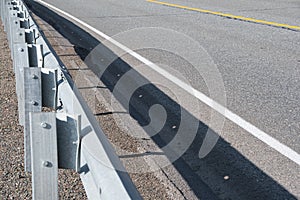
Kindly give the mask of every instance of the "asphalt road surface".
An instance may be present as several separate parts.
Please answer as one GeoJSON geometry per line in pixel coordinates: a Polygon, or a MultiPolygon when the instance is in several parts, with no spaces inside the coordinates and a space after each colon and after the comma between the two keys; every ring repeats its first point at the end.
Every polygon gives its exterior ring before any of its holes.
{"type": "MultiPolygon", "coordinates": [[[[263,141],[254,137],[252,133],[239,127],[238,120],[226,119],[221,129],[210,120],[210,114],[215,109],[206,107],[199,101],[200,110],[186,108],[188,112],[217,133],[226,144],[230,146],[230,150],[222,152],[217,144],[214,151],[204,158],[205,162],[196,166],[190,164],[191,168],[195,167],[194,172],[205,181],[220,198],[245,199],[258,199],[271,197],[275,199],[295,199],[300,198],[300,168],[299,164],[300,140],[300,37],[300,2],[289,0],[251,0],[235,1],[231,0],[219,1],[214,0],[192,1],[172,0],[161,2],[153,2],[142,0],[88,0],[84,1],[74,0],[70,1],[46,0],[46,2],[66,12],[79,19],[131,49],[183,81],[188,83],[198,91],[208,96],[253,126],[261,130],[269,136],[292,150],[294,161],[284,156],[273,142],[266,144],[267,139],[263,141]],[[210,69],[213,76],[205,77],[210,69]],[[243,190],[235,184],[245,185],[243,190]],[[219,168],[215,170],[204,170],[212,168],[219,168]],[[230,191],[231,195],[221,191],[230,191]]],[[[124,58],[137,72],[143,63],[129,55],[123,55],[124,58]]],[[[180,93],[174,94],[178,101],[191,103],[194,95],[180,93]]],[[[101,42],[118,52],[117,48],[99,36],[101,42]]],[[[149,71],[141,69],[140,73],[153,82],[149,71]]],[[[190,158],[182,156],[187,163],[193,163],[195,156],[190,158]]],[[[193,146],[202,146],[195,139],[193,146]]],[[[95,35],[92,31],[81,25],[83,29],[95,35]]],[[[172,89],[165,85],[169,91],[172,97],[172,89]]]]}

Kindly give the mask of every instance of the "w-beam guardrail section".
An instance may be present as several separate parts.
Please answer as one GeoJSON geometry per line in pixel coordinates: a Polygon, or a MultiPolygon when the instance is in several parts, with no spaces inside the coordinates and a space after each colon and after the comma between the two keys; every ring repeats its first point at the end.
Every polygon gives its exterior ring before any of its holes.
{"type": "Polygon", "coordinates": [[[67,169],[73,169],[79,172],[89,199],[140,199],[140,196],[109,142],[103,133],[95,118],[75,86],[68,72],[58,58],[30,15],[26,6],[21,0],[1,0],[1,18],[8,37],[16,80],[16,88],[18,100],[19,122],[24,128],[25,170],[32,173],[33,199],[58,199],[58,168],[67,169]],[[43,107],[51,108],[52,112],[42,112],[43,107]]]}

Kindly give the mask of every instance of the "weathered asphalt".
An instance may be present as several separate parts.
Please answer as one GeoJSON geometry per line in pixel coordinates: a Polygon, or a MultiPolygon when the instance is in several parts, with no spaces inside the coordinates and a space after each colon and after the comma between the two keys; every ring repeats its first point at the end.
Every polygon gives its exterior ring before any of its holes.
{"type": "MultiPolygon", "coordinates": [[[[114,1],[91,0],[83,1],[67,1],[49,0],[48,2],[86,22],[106,34],[115,38],[121,43],[133,49],[148,59],[156,63],[170,66],[182,75],[196,88],[202,92],[208,94],[208,90],[199,74],[195,73],[195,68],[200,66],[191,66],[184,60],[178,58],[178,52],[190,53],[189,58],[196,59],[193,42],[199,43],[205,50],[216,65],[222,77],[227,99],[226,107],[254,125],[299,153],[300,149],[299,124],[300,120],[299,107],[300,84],[299,80],[300,52],[299,48],[300,40],[300,33],[295,31],[220,17],[212,15],[154,4],[144,1],[114,1]],[[159,41],[161,49],[148,49],[143,42],[150,39],[154,42],[159,41]],[[193,39],[185,41],[178,37],[178,33],[189,37],[193,39]],[[163,35],[165,29],[177,31],[173,34],[163,35]],[[174,47],[173,52],[167,52],[163,49],[169,49],[173,41],[174,47]],[[138,32],[142,28],[144,35],[138,32]],[[168,38],[168,42],[160,39],[168,38]]],[[[202,179],[217,193],[220,198],[248,199],[257,199],[273,197],[292,199],[300,196],[299,179],[300,167],[276,152],[231,122],[226,121],[222,132],[217,132],[222,138],[208,157],[198,160],[197,153],[197,147],[189,149],[189,153],[183,158],[195,172],[202,179]],[[230,181],[223,181],[228,174],[230,181]]],[[[222,2],[212,1],[175,1],[169,2],[182,5],[227,13],[293,25],[300,25],[300,3],[293,1],[243,1],[235,2],[227,0],[222,2]]],[[[197,118],[205,124],[209,123],[206,115],[197,118]]],[[[200,141],[196,138],[192,146],[199,146],[200,141]]],[[[128,58],[129,62],[135,63],[134,59],[128,58]]],[[[146,99],[153,99],[150,93],[146,99]]],[[[176,121],[174,116],[171,121],[176,121]]]]}

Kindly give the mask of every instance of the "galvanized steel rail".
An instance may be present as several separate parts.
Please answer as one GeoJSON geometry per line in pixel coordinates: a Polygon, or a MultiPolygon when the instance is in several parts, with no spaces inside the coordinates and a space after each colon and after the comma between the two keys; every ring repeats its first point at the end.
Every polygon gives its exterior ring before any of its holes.
{"type": "Polygon", "coordinates": [[[1,0],[0,7],[1,18],[8,37],[16,80],[16,88],[18,100],[19,118],[19,123],[24,126],[25,170],[32,172],[33,199],[58,199],[58,168],[67,169],[73,169],[79,172],[89,199],[137,199],[141,198],[111,145],[103,133],[94,116],[83,99],[66,69],[52,50],[47,41],[30,15],[26,6],[21,0],[1,0]],[[53,112],[42,112],[42,107],[52,108],[53,112]]]}

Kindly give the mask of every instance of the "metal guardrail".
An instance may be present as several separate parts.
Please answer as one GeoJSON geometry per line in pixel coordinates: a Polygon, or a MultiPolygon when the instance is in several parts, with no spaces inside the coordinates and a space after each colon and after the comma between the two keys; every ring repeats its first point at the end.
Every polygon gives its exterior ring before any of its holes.
{"type": "Polygon", "coordinates": [[[80,94],[66,69],[60,61],[30,15],[26,6],[21,0],[2,0],[0,4],[1,19],[8,37],[16,80],[16,88],[18,100],[19,122],[24,128],[25,170],[32,172],[33,199],[58,199],[58,168],[67,169],[73,169],[79,172],[89,199],[141,199],[139,194],[107,139],[99,126],[97,121],[80,94]],[[52,108],[53,112],[42,112],[42,107],[52,108]]]}

